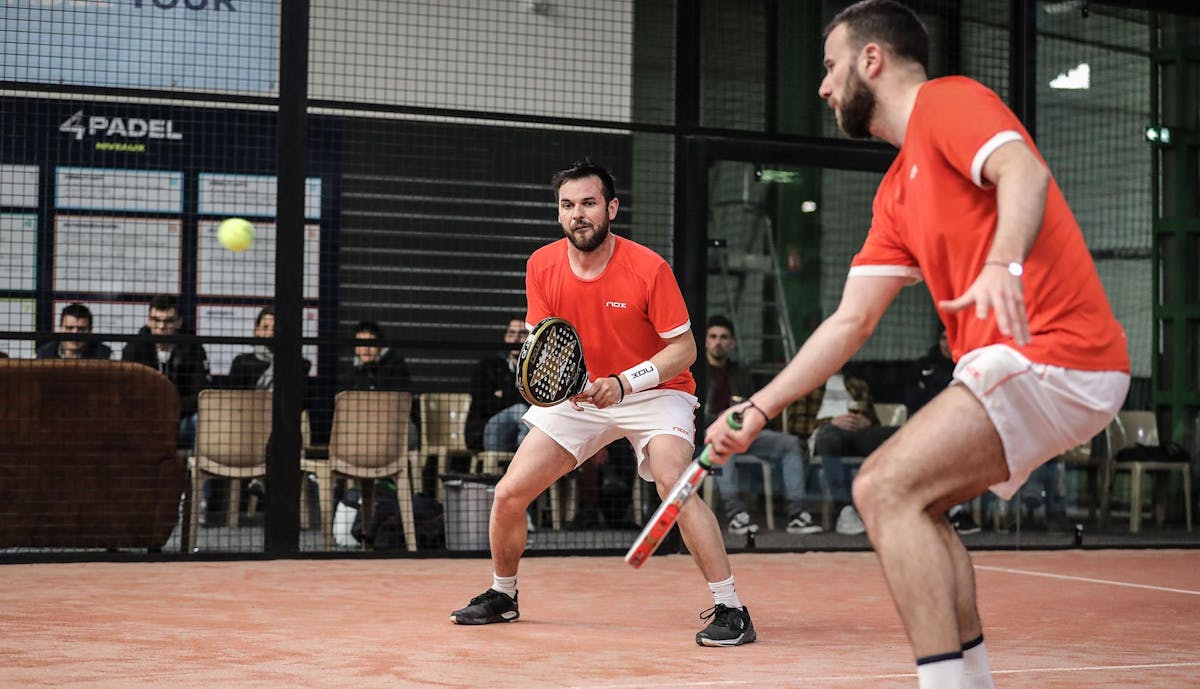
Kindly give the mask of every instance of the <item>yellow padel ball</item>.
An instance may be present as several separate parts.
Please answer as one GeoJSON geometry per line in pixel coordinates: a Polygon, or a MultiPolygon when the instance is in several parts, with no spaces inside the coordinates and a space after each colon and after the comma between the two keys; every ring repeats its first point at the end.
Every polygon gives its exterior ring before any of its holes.
{"type": "Polygon", "coordinates": [[[243,218],[228,218],[220,223],[217,233],[217,237],[220,243],[227,249],[234,252],[241,252],[247,250],[254,242],[254,229],[252,224],[243,218]]]}

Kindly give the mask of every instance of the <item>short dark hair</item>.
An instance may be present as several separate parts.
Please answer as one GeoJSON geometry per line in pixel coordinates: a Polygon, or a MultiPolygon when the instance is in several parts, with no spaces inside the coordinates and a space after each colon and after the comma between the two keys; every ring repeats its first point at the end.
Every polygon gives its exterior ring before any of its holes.
{"type": "Polygon", "coordinates": [[[168,311],[174,310],[178,313],[179,309],[177,296],[166,294],[155,295],[150,301],[149,306],[149,310],[168,311]]]}
{"type": "Polygon", "coordinates": [[[713,327],[722,327],[730,331],[731,336],[736,337],[736,333],[733,322],[727,317],[721,314],[717,314],[710,317],[709,318],[706,325],[706,330],[713,327]]]}
{"type": "Polygon", "coordinates": [[[255,321],[255,327],[259,326],[264,318],[267,316],[275,317],[275,312],[272,305],[267,305],[262,308],[257,315],[255,321]]]}
{"type": "Polygon", "coordinates": [[[839,25],[846,24],[848,38],[858,49],[870,42],[884,43],[896,56],[918,63],[928,72],[930,46],[929,35],[924,25],[911,9],[894,0],[861,0],[839,12],[826,27],[823,35],[825,39],[839,25]]]}
{"type": "Polygon", "coordinates": [[[593,176],[598,177],[601,182],[604,196],[606,203],[611,202],[616,197],[613,177],[605,167],[586,159],[574,162],[571,167],[557,172],[553,178],[553,186],[557,201],[558,193],[562,185],[568,181],[582,179],[593,176]]]}
{"type": "Polygon", "coordinates": [[[371,334],[374,339],[383,339],[383,331],[381,327],[377,322],[368,320],[362,320],[357,323],[354,330],[355,335],[362,332],[367,332],[371,334]]]}
{"type": "Polygon", "coordinates": [[[90,310],[85,305],[78,303],[71,303],[62,309],[60,316],[60,324],[68,316],[78,319],[87,321],[89,329],[93,324],[93,316],[90,310]]]}

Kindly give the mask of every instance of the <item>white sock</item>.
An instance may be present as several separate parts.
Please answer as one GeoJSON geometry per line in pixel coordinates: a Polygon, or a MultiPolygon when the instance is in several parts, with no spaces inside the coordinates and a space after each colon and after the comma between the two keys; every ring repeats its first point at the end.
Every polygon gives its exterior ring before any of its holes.
{"type": "Polygon", "coordinates": [[[970,641],[963,645],[963,656],[966,679],[965,689],[995,689],[983,636],[981,634],[977,639],[970,641]]]}
{"type": "Polygon", "coordinates": [[[923,662],[918,658],[917,672],[919,689],[965,689],[964,662],[960,654],[947,654],[930,658],[928,662],[923,662]]]}
{"type": "Polygon", "coordinates": [[[719,582],[708,582],[708,585],[713,595],[715,604],[723,604],[727,606],[739,609],[743,607],[737,595],[733,575],[719,582]]]}
{"type": "Polygon", "coordinates": [[[493,573],[493,583],[491,588],[500,592],[504,593],[510,597],[515,599],[517,594],[517,576],[503,577],[493,573]]]}

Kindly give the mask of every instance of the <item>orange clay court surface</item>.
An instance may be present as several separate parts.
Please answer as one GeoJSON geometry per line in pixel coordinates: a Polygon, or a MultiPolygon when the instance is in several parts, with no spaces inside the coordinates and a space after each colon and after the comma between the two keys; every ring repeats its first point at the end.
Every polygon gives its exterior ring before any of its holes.
{"type": "MultiPolygon", "coordinates": [[[[449,624],[448,615],[490,584],[490,563],[483,559],[392,559],[0,565],[0,687],[178,688],[443,687],[596,689],[721,687],[836,688],[916,687],[912,657],[872,553],[744,554],[732,556],[740,596],[752,612],[760,642],[737,648],[700,648],[692,640],[712,597],[687,556],[657,557],[636,571],[617,557],[530,557],[521,568],[521,620],[515,624],[462,627],[449,624]]],[[[1200,688],[1200,550],[974,552],[985,630],[998,688],[1200,688]]]]}

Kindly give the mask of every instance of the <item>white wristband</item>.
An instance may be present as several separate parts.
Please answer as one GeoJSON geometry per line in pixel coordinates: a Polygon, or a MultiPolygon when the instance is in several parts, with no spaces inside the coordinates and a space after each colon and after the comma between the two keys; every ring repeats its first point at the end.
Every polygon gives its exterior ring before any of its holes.
{"type": "Polygon", "coordinates": [[[654,388],[659,384],[660,380],[659,372],[657,368],[651,361],[647,360],[628,369],[621,374],[630,381],[631,388],[631,392],[638,392],[654,388]]]}

